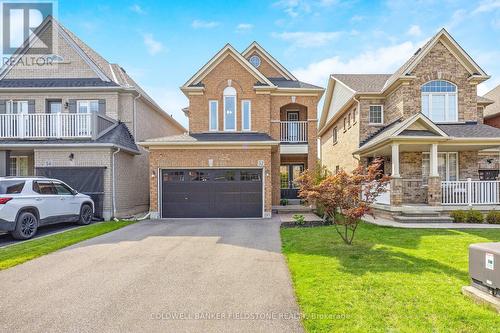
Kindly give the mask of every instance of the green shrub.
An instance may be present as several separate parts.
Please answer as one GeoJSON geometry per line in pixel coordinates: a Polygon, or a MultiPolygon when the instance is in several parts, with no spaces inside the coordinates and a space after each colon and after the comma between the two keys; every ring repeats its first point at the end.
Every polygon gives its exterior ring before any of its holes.
{"type": "Polygon", "coordinates": [[[500,211],[496,211],[494,210],[487,213],[486,219],[487,223],[492,224],[500,224],[500,211]]]}
{"type": "Polygon", "coordinates": [[[466,223],[467,219],[467,212],[463,210],[455,210],[450,213],[450,217],[452,217],[454,223],[466,223]]]}
{"type": "Polygon", "coordinates": [[[280,205],[283,206],[287,206],[289,201],[287,200],[289,199],[281,199],[280,201],[280,205]]]}
{"type": "Polygon", "coordinates": [[[467,211],[467,220],[466,218],[467,223],[483,223],[484,219],[484,218],[483,214],[479,211],[478,211],[471,209],[467,211]]]}
{"type": "Polygon", "coordinates": [[[295,224],[300,225],[304,225],[305,223],[305,219],[304,215],[300,214],[294,214],[296,215],[292,215],[294,216],[292,217],[295,223],[295,224]]]}

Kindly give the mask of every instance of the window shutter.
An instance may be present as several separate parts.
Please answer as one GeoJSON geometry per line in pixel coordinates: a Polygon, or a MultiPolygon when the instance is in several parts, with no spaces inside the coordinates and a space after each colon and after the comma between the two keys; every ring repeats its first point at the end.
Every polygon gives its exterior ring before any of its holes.
{"type": "Polygon", "coordinates": [[[106,112],[106,100],[104,99],[99,99],[99,107],[98,112],[99,114],[103,114],[103,116],[106,112]]]}
{"type": "Polygon", "coordinates": [[[0,114],[6,114],[7,110],[6,109],[6,102],[8,101],[4,100],[0,100],[0,114]]]}
{"type": "Polygon", "coordinates": [[[70,113],[76,113],[77,111],[77,101],[74,99],[69,99],[68,102],[68,108],[70,113]]]}
{"type": "Polygon", "coordinates": [[[34,99],[30,99],[29,101],[28,99],[28,113],[35,113],[35,101],[34,99]]]}

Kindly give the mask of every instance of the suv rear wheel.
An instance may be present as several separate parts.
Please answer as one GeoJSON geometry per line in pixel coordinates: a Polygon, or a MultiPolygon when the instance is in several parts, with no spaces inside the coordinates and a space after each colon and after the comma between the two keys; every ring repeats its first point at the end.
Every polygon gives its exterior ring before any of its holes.
{"type": "Polygon", "coordinates": [[[16,227],[14,231],[12,231],[12,236],[16,239],[20,240],[24,240],[32,238],[36,234],[38,226],[38,222],[37,218],[33,213],[29,212],[22,212],[18,217],[16,224],[16,227]]]}
{"type": "Polygon", "coordinates": [[[83,204],[80,211],[80,216],[78,222],[76,222],[80,225],[87,225],[91,223],[92,221],[93,216],[93,212],[92,207],[88,204],[83,204]]]}

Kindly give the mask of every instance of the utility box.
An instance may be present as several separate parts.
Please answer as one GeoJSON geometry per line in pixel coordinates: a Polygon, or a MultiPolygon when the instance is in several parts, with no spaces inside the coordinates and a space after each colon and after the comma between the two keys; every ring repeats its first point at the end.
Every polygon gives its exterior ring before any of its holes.
{"type": "Polygon", "coordinates": [[[470,245],[469,250],[469,272],[471,279],[471,285],[476,288],[490,294],[500,299],[500,243],[479,243],[470,245]]]}

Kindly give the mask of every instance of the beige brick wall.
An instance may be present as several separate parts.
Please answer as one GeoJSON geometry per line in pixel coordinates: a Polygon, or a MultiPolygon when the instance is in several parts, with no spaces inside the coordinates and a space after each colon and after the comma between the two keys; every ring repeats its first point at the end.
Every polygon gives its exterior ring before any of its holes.
{"type": "Polygon", "coordinates": [[[464,180],[468,178],[475,180],[479,179],[479,175],[478,170],[479,162],[478,151],[463,151],[459,153],[459,174],[460,180],[464,180]]]}
{"type": "Polygon", "coordinates": [[[222,149],[152,149],[150,152],[150,174],[156,173],[156,177],[150,177],[150,212],[158,212],[158,169],[179,168],[210,168],[208,164],[209,159],[213,159],[213,167],[257,168],[259,160],[263,160],[266,172],[265,179],[265,212],[271,214],[272,196],[273,191],[280,191],[279,187],[270,187],[274,183],[272,178],[273,172],[271,162],[271,148],[259,149],[222,149]]]}
{"type": "MultiPolygon", "coordinates": [[[[356,112],[356,121],[353,125],[351,115],[351,126],[348,125],[345,132],[343,126],[345,116],[340,118],[330,126],[328,130],[321,136],[320,145],[321,143],[321,154],[320,158],[322,164],[326,166],[330,171],[335,172],[337,165],[341,169],[351,171],[358,166],[358,160],[352,155],[359,145],[359,133],[360,129],[359,112],[356,112]],[[334,143],[333,138],[333,128],[337,127],[337,143],[334,143]]],[[[350,110],[347,114],[352,114],[357,106],[350,110]]]]}

